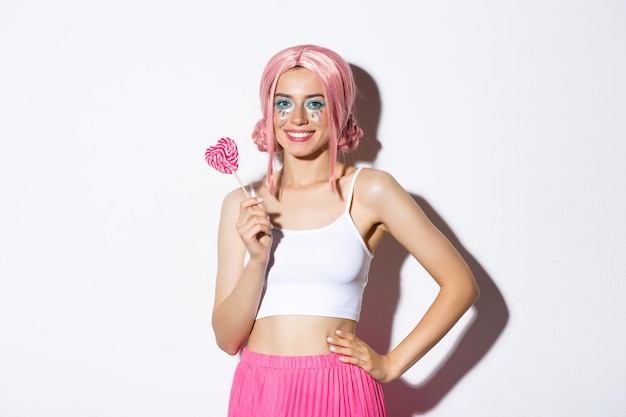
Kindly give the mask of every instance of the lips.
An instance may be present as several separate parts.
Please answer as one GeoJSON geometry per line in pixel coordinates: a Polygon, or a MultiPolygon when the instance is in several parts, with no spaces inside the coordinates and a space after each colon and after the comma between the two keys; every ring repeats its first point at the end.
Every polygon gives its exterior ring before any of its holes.
{"type": "Polygon", "coordinates": [[[314,133],[314,131],[286,131],[287,138],[292,141],[297,142],[302,142],[306,141],[312,137],[314,133]]]}

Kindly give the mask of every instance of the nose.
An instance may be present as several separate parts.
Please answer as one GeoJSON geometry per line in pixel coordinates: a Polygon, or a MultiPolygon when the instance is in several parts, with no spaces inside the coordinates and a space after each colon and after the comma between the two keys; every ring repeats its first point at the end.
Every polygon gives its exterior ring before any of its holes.
{"type": "Polygon", "coordinates": [[[306,124],[308,121],[307,113],[303,106],[295,106],[291,114],[291,121],[293,124],[300,125],[306,124]]]}

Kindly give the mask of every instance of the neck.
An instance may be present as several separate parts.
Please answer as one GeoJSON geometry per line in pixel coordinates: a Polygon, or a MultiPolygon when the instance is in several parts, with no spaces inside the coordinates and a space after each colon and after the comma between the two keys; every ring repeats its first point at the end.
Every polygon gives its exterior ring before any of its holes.
{"type": "MultiPolygon", "coordinates": [[[[327,153],[324,157],[317,158],[313,160],[304,160],[291,157],[285,158],[281,172],[281,183],[282,187],[286,187],[303,188],[321,182],[329,182],[330,168],[330,161],[327,153]]],[[[339,164],[336,164],[335,171],[338,172],[339,164]]]]}

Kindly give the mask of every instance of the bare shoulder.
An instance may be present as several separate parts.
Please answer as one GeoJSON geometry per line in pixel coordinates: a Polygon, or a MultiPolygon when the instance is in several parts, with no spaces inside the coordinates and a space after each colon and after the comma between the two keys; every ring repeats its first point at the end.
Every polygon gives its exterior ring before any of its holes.
{"type": "Polygon", "coordinates": [[[239,213],[239,206],[243,196],[244,198],[245,196],[240,188],[232,190],[226,194],[222,202],[221,211],[221,218],[223,222],[230,217],[229,214],[239,213]]]}
{"type": "Polygon", "coordinates": [[[423,212],[415,200],[399,183],[390,173],[381,170],[366,168],[359,176],[355,190],[355,196],[370,222],[377,224],[384,231],[396,232],[406,225],[407,218],[424,224],[426,219],[423,212]]]}
{"type": "Polygon", "coordinates": [[[241,202],[247,197],[241,188],[235,188],[227,193],[224,197],[222,202],[220,218],[220,235],[225,235],[227,230],[230,231],[234,230],[233,226],[237,221],[239,217],[241,202]]]}
{"type": "Polygon", "coordinates": [[[386,171],[372,168],[363,168],[357,180],[355,191],[363,203],[370,204],[380,203],[384,199],[390,197],[397,193],[406,194],[404,189],[391,174],[386,171]]]}
{"type": "MultiPolygon", "coordinates": [[[[247,197],[245,193],[241,187],[237,187],[228,192],[225,196],[222,203],[222,209],[231,209],[235,208],[238,210],[239,205],[243,199],[247,197]]],[[[259,181],[245,186],[245,190],[249,195],[251,186],[255,190],[255,194],[259,195],[261,188],[265,186],[263,181],[259,181]]]]}

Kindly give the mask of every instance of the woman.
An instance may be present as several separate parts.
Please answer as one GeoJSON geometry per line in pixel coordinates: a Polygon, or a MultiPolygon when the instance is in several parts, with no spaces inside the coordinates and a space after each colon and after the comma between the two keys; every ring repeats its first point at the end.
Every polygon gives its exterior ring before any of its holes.
{"type": "Polygon", "coordinates": [[[269,152],[269,159],[266,179],[249,187],[252,197],[247,198],[239,188],[228,194],[223,202],[218,239],[218,266],[213,319],[213,327],[219,347],[233,356],[243,348],[232,386],[229,417],[277,417],[386,416],[381,384],[397,379],[444,336],[476,299],[478,290],[469,268],[447,239],[435,228],[409,194],[386,172],[367,168],[359,169],[337,161],[338,152],[354,149],[363,133],[352,114],[356,88],[350,68],[334,51],[311,45],[303,45],[282,50],[270,60],[263,74],[260,91],[263,117],[257,124],[253,137],[260,150],[269,152]],[[422,319],[400,344],[387,354],[378,354],[354,334],[372,256],[385,233],[390,233],[423,265],[440,287],[438,295],[422,319]],[[274,170],[275,155],[282,161],[280,169],[274,170]]]}

